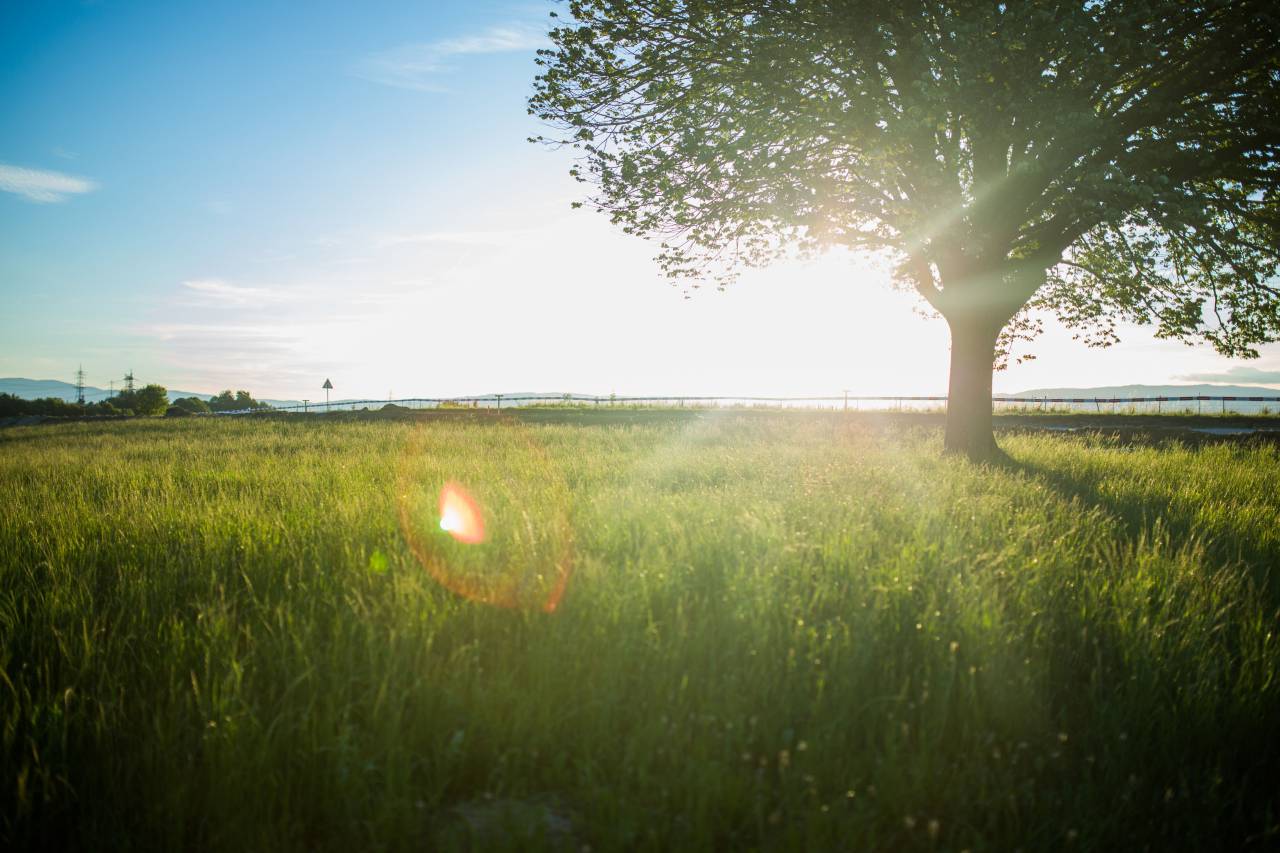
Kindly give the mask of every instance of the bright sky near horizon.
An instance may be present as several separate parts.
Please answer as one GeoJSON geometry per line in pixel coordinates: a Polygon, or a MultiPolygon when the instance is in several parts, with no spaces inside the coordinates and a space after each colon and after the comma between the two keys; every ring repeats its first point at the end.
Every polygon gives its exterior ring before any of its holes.
{"type": "MultiPolygon", "coordinates": [[[[840,255],[753,272],[725,294],[702,289],[689,300],[664,280],[651,259],[657,248],[613,229],[602,215],[569,207],[587,191],[567,176],[570,154],[527,143],[541,128],[524,111],[551,2],[136,2],[4,3],[0,16],[0,375],[71,380],[78,364],[99,387],[133,369],[139,380],[184,389],[248,388],[261,397],[317,398],[327,376],[341,397],[436,396],[512,391],[642,394],[945,394],[948,343],[945,325],[914,312],[918,299],[889,289],[886,276],[866,259],[840,255]]],[[[1089,350],[1052,323],[1033,360],[996,376],[997,389],[1204,381],[1280,384],[1280,346],[1268,346],[1259,361],[1226,360],[1206,348],[1154,340],[1147,330],[1125,330],[1121,346],[1089,350]]]]}

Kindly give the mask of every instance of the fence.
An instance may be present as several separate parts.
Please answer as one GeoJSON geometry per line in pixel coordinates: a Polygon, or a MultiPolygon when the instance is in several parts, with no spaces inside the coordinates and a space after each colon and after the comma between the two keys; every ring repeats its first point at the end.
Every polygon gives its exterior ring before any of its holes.
{"type": "MultiPolygon", "coordinates": [[[[460,397],[341,400],[330,403],[303,403],[260,410],[240,410],[217,413],[227,415],[261,414],[274,412],[323,413],[327,411],[350,411],[390,405],[414,409],[468,407],[500,409],[504,406],[561,405],[592,407],[762,407],[897,411],[946,408],[947,396],[850,396],[676,396],[510,395],[492,394],[460,397]]],[[[1050,411],[1055,410],[1121,413],[1272,414],[1274,409],[1280,409],[1280,396],[1201,396],[1108,397],[992,397],[992,405],[998,410],[1050,411]]]]}

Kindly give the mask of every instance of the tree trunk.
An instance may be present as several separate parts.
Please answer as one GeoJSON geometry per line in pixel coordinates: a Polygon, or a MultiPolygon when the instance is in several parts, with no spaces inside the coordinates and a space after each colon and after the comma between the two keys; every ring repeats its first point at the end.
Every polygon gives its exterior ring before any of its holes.
{"type": "Polygon", "coordinates": [[[991,396],[995,344],[1001,325],[987,318],[948,317],[952,338],[944,452],[951,454],[963,454],[973,461],[989,461],[998,457],[1000,452],[994,440],[991,396]]]}

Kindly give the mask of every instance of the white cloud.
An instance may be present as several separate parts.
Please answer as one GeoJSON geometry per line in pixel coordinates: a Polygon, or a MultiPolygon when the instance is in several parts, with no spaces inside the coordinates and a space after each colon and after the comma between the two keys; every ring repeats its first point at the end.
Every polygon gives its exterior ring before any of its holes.
{"type": "Polygon", "coordinates": [[[62,202],[72,195],[90,192],[98,187],[95,183],[86,179],[53,171],[31,169],[0,163],[0,191],[8,192],[23,196],[32,201],[44,203],[62,202]]]}
{"type": "Polygon", "coordinates": [[[235,285],[220,279],[200,279],[183,281],[182,286],[200,297],[204,302],[225,305],[244,306],[283,302],[290,299],[292,295],[275,289],[235,285]]]}
{"type": "Polygon", "coordinates": [[[423,91],[445,91],[439,77],[453,70],[448,60],[457,56],[522,51],[531,51],[545,44],[545,35],[541,30],[525,26],[495,27],[478,34],[424,43],[405,45],[368,56],[354,66],[353,73],[358,77],[388,86],[423,91]]]}

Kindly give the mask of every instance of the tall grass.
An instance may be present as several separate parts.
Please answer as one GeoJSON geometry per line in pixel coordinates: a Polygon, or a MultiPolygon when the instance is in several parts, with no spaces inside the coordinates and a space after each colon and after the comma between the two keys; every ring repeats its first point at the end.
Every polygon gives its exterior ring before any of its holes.
{"type": "Polygon", "coordinates": [[[493,423],[465,420],[422,423],[212,420],[14,428],[0,432],[0,839],[12,846],[111,849],[965,849],[1267,848],[1280,840],[1280,613],[1274,566],[1280,565],[1280,457],[1270,445],[1139,448],[1091,437],[1006,435],[1011,464],[991,468],[942,457],[936,431],[887,430],[856,417],[791,413],[692,413],[652,418],[493,423]],[[438,483],[463,481],[489,509],[493,541],[467,550],[432,526],[438,483]],[[517,609],[480,604],[441,586],[423,561],[467,591],[479,575],[537,593],[517,609]],[[554,611],[538,606],[556,566],[572,572],[554,611]]]}

